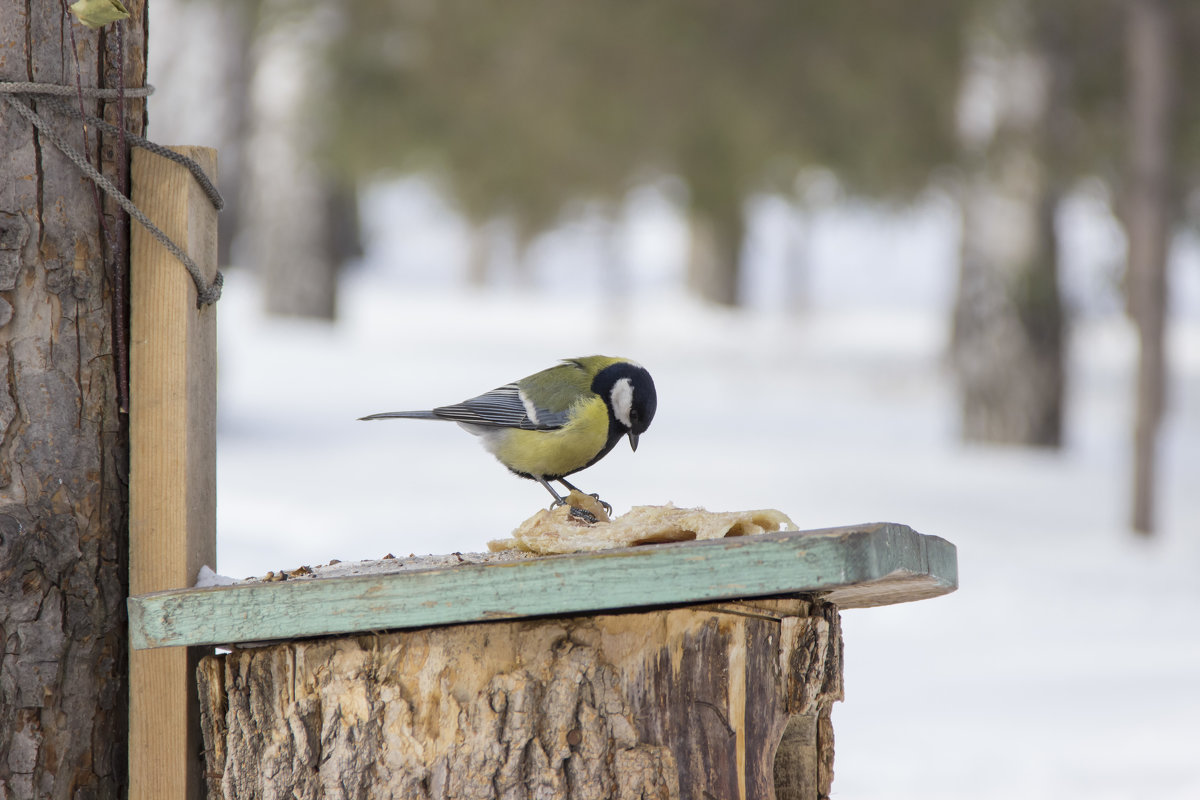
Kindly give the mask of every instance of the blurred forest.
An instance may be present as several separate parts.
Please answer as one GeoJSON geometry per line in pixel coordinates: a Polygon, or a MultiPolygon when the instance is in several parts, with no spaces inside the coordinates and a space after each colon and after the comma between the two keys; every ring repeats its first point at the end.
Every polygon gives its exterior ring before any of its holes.
{"type": "Polygon", "coordinates": [[[213,4],[220,19],[222,188],[232,205],[222,219],[224,259],[254,265],[263,275],[272,312],[334,318],[338,267],[357,252],[356,197],[370,184],[411,173],[427,177],[477,232],[466,280],[487,283],[489,230],[505,225],[521,249],[583,207],[615,215],[633,188],[669,178],[682,188],[677,199],[690,231],[688,289],[713,304],[739,305],[748,199],[766,193],[787,200],[801,216],[813,201],[806,182],[814,173],[834,176],[838,197],[900,208],[934,187],[954,198],[961,215],[959,284],[954,303],[950,359],[961,399],[962,436],[967,440],[1058,448],[1062,439],[1069,313],[1060,290],[1061,247],[1055,219],[1062,202],[1083,180],[1101,185],[1129,244],[1119,281],[1140,342],[1131,524],[1136,531],[1152,532],[1155,450],[1167,383],[1164,331],[1169,291],[1165,266],[1175,232],[1196,223],[1200,169],[1200,96],[1186,90],[1200,75],[1200,4],[1176,0],[863,0],[836,4],[806,0],[627,2],[522,0],[486,5],[461,0],[318,3],[307,0],[188,0],[213,4]]]}

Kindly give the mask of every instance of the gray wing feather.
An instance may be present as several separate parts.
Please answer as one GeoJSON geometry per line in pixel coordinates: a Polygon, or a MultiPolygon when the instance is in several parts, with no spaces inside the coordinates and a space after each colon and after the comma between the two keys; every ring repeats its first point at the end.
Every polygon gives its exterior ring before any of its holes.
{"type": "Polygon", "coordinates": [[[518,385],[514,382],[458,404],[436,408],[432,412],[437,418],[475,425],[515,428],[530,430],[552,430],[560,428],[567,422],[568,416],[566,412],[554,414],[536,409],[537,422],[530,418],[525,404],[521,397],[518,385]]]}
{"type": "Polygon", "coordinates": [[[448,420],[469,425],[502,428],[517,428],[527,430],[554,430],[563,427],[569,420],[569,411],[553,412],[541,409],[535,409],[536,422],[530,418],[518,385],[514,383],[500,387],[484,394],[453,405],[439,407],[429,411],[409,411],[376,413],[359,419],[364,420],[403,418],[410,419],[448,420]]]}

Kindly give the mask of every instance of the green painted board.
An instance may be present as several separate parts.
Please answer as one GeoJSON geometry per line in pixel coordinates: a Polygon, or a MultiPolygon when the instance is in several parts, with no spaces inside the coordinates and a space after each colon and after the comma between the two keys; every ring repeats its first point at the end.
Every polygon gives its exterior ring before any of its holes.
{"type": "Polygon", "coordinates": [[[306,579],[160,592],[128,598],[131,641],[136,649],[184,645],[217,645],[560,614],[576,614],[796,594],[818,594],[846,609],[918,600],[951,592],[957,588],[957,559],[954,544],[891,522],[866,525],[646,546],[577,554],[349,577],[306,579]]]}

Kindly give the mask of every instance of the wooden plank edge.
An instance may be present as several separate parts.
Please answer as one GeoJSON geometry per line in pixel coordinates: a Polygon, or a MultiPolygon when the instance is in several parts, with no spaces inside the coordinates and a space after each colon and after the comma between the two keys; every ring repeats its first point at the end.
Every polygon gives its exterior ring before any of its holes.
{"type": "Polygon", "coordinates": [[[872,560],[875,573],[884,573],[887,565],[894,565],[894,569],[871,581],[835,589],[822,595],[824,599],[844,609],[873,607],[933,598],[956,591],[958,587],[957,550],[953,544],[939,537],[926,535],[908,536],[898,529],[888,529],[884,535],[871,539],[872,551],[864,556],[872,560]]]}
{"type": "Polygon", "coordinates": [[[131,642],[136,649],[184,645],[214,645],[572,613],[600,612],[791,594],[841,595],[847,607],[862,607],[929,598],[957,588],[956,550],[951,543],[895,523],[875,524],[650,546],[515,561],[350,577],[250,584],[153,593],[128,599],[131,642]],[[863,589],[856,594],[844,592],[853,586],[863,589]]]}

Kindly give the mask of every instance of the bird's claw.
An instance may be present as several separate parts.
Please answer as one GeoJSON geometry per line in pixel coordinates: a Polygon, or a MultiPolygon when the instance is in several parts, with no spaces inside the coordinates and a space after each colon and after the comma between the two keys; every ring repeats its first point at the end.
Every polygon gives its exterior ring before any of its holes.
{"type": "Polygon", "coordinates": [[[607,515],[611,517],[614,508],[608,503],[600,498],[598,494],[592,492],[589,496],[595,499],[602,507],[607,515]]]}
{"type": "MultiPolygon", "coordinates": [[[[590,493],[588,496],[596,500],[604,510],[606,515],[611,517],[613,512],[613,506],[600,498],[597,493],[590,493]]],[[[552,511],[559,507],[569,505],[568,501],[563,498],[556,498],[547,509],[552,511]]],[[[595,517],[585,510],[574,506],[570,506],[572,514],[578,516],[577,512],[582,512],[591,516],[595,517]]],[[[595,522],[594,518],[591,521],[595,522]]]]}

